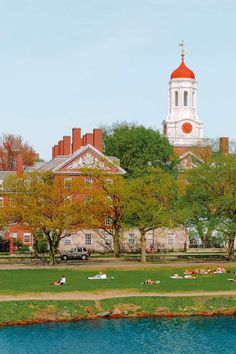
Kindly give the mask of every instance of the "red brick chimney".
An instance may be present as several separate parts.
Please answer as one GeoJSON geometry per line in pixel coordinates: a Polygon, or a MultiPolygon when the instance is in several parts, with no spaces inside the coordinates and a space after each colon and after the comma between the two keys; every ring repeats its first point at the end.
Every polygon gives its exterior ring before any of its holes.
{"type": "Polygon", "coordinates": [[[84,135],[84,143],[83,145],[85,146],[89,144],[93,146],[93,135],[92,133],[88,133],[84,135]]]}
{"type": "Polygon", "coordinates": [[[54,148],[54,154],[56,158],[59,154],[58,153],[58,145],[55,145],[54,148]]]}
{"type": "Polygon", "coordinates": [[[63,147],[64,145],[63,151],[64,155],[70,155],[71,153],[71,137],[69,136],[63,136],[63,147]]]}
{"type": "Polygon", "coordinates": [[[81,133],[81,129],[79,128],[73,128],[72,131],[72,153],[73,153],[79,149],[82,145],[81,133]]]}
{"type": "Polygon", "coordinates": [[[219,150],[220,154],[227,155],[228,155],[229,151],[229,138],[227,137],[220,137],[219,142],[219,150]]]}
{"type": "Polygon", "coordinates": [[[20,154],[18,154],[16,158],[16,170],[17,176],[18,178],[22,178],[23,174],[23,156],[20,154]]]}
{"type": "Polygon", "coordinates": [[[58,142],[59,150],[58,148],[59,152],[58,150],[59,154],[60,155],[64,155],[64,151],[63,140],[61,140],[58,142]]]}
{"type": "Polygon", "coordinates": [[[93,129],[93,146],[98,150],[101,152],[102,152],[102,129],[93,129]]]}

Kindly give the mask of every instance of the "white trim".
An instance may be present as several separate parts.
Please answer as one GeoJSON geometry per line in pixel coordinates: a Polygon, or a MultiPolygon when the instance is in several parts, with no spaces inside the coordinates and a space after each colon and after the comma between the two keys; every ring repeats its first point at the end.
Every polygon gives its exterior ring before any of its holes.
{"type": "MultiPolygon", "coordinates": [[[[118,173],[123,174],[124,174],[127,172],[119,166],[115,165],[114,162],[107,157],[102,153],[92,146],[93,145],[88,144],[88,145],[82,147],[78,150],[74,152],[71,156],[56,167],[53,170],[53,172],[57,172],[60,173],[60,171],[59,170],[66,166],[68,164],[75,159],[80,156],[85,152],[88,150],[92,150],[94,153],[108,162],[118,170],[118,173]]],[[[80,174],[80,172],[75,173],[78,174],[80,174]]],[[[110,172],[108,171],[107,171],[108,173],[110,172]]],[[[66,172],[61,172],[64,173],[66,172]]]]}

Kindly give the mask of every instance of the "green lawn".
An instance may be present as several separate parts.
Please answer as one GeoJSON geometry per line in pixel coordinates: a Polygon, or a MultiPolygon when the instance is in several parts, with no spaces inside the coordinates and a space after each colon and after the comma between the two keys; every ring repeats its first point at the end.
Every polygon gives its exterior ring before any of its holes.
{"type": "Polygon", "coordinates": [[[76,300],[70,301],[13,301],[0,302],[0,323],[23,321],[56,321],[71,320],[81,318],[87,318],[93,316],[101,317],[104,313],[111,312],[118,308],[122,315],[130,316],[137,315],[157,315],[169,314],[194,315],[206,313],[213,314],[233,313],[236,309],[236,297],[206,297],[201,297],[176,298],[156,297],[133,297],[106,299],[99,302],[91,301],[80,301],[76,300]]]}
{"type": "Polygon", "coordinates": [[[0,271],[0,294],[7,293],[38,292],[54,292],[77,291],[94,291],[110,289],[131,289],[144,292],[150,292],[154,291],[163,292],[174,292],[205,291],[236,290],[236,283],[227,281],[228,278],[232,278],[235,268],[229,268],[230,274],[202,275],[198,279],[192,280],[182,279],[178,280],[170,279],[169,276],[175,273],[183,274],[183,268],[160,267],[159,269],[152,268],[133,270],[114,270],[116,269],[103,270],[110,276],[114,277],[114,279],[102,280],[88,280],[87,277],[96,274],[100,270],[94,270],[48,269],[1,270],[0,271]],[[50,285],[50,282],[59,280],[64,273],[68,282],[68,286],[56,286],[50,285]],[[162,281],[159,285],[142,285],[141,282],[148,278],[162,281]]]}

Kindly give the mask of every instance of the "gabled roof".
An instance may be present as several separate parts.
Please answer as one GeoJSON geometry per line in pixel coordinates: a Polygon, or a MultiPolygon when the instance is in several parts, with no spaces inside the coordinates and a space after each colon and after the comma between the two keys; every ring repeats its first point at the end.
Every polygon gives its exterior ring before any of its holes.
{"type": "Polygon", "coordinates": [[[181,162],[180,164],[183,169],[190,169],[198,166],[200,164],[205,162],[192,152],[190,151],[188,151],[183,154],[179,156],[179,158],[181,162]]]}
{"type": "Polygon", "coordinates": [[[81,169],[90,168],[94,168],[105,171],[109,173],[125,174],[127,172],[116,163],[116,159],[114,159],[107,157],[102,153],[94,147],[89,144],[82,147],[76,151],[71,155],[67,156],[63,156],[57,157],[42,166],[39,170],[43,171],[49,170],[55,173],[59,174],[63,173],[64,174],[73,174],[77,175],[81,174],[81,169]]]}

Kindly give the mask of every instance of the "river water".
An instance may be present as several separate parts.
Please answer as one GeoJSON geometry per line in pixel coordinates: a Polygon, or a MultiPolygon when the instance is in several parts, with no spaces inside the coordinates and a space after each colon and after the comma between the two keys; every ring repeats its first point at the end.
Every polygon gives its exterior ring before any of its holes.
{"type": "Polygon", "coordinates": [[[67,353],[116,354],[128,354],[132,353],[149,354],[155,353],[162,354],[183,354],[187,353],[196,354],[236,354],[236,317],[216,317],[212,318],[204,317],[185,317],[183,318],[157,318],[83,321],[76,323],[36,325],[21,327],[8,327],[0,328],[0,353],[3,354],[63,354],[67,353]]]}

